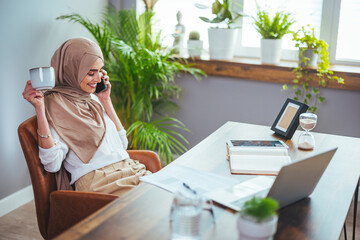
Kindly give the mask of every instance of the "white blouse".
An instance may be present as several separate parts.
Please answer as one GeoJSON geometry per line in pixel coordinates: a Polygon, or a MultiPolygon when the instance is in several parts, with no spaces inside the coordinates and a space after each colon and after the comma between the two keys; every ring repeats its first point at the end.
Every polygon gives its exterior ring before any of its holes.
{"type": "Polygon", "coordinates": [[[122,160],[129,158],[128,154],[126,151],[128,143],[125,129],[118,131],[117,130],[115,125],[108,115],[104,112],[104,118],[106,126],[106,132],[103,140],[93,157],[87,164],[83,163],[78,157],[59,136],[54,129],[50,126],[51,133],[56,143],[53,147],[46,149],[39,147],[39,155],[41,162],[44,166],[44,169],[49,172],[55,172],[59,171],[62,163],[64,160],[64,166],[67,171],[71,173],[71,180],[70,184],[72,184],[79,179],[79,178],[92,171],[122,160]]]}

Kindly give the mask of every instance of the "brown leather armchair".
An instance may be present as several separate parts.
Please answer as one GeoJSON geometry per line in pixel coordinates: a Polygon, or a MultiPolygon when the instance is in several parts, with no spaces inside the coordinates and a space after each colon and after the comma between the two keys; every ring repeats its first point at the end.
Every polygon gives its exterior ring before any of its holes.
{"type": "MultiPolygon", "coordinates": [[[[118,196],[107,194],[85,192],[67,191],[60,191],[56,189],[55,173],[46,172],[39,159],[37,135],[37,123],[36,116],[28,119],[21,124],[18,129],[18,134],[21,145],[28,167],[32,182],[35,202],[38,225],[41,235],[46,239],[50,239],[56,236],[91,214],[117,198],[118,196]]],[[[143,150],[128,150],[130,158],[139,160],[141,163],[145,164],[148,170],[155,172],[161,169],[160,159],[155,152],[143,150]]]]}

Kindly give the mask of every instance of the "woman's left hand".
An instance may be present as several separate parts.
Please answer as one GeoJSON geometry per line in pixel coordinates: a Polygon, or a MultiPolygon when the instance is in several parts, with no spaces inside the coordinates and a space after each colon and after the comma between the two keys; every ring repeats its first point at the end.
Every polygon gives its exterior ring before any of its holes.
{"type": "Polygon", "coordinates": [[[103,76],[101,77],[104,79],[104,83],[107,87],[107,89],[99,93],[96,93],[96,95],[99,99],[100,101],[102,100],[106,100],[110,99],[111,85],[109,81],[109,76],[108,76],[106,71],[105,70],[101,70],[103,76]]]}

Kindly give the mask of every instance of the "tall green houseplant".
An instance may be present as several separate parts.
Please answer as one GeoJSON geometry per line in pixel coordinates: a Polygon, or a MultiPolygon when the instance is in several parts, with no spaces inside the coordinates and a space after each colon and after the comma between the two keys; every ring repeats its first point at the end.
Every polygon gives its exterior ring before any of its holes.
{"type": "MultiPolygon", "coordinates": [[[[296,32],[293,33],[293,41],[295,41],[295,45],[299,50],[299,63],[298,67],[294,68],[295,78],[291,81],[293,82],[294,98],[296,100],[302,101],[306,104],[310,105],[308,111],[315,113],[318,109],[317,105],[324,102],[325,98],[320,93],[320,89],[327,86],[332,81],[340,85],[344,84],[344,79],[334,75],[333,71],[329,70],[329,66],[328,45],[324,40],[319,39],[315,36],[315,32],[314,28],[308,29],[302,26],[302,28],[296,32]],[[320,60],[317,64],[316,58],[312,60],[312,56],[308,53],[312,53],[320,56],[320,60]]],[[[282,90],[288,90],[287,84],[283,84],[282,90]]]]}
{"type": "Polygon", "coordinates": [[[130,147],[137,149],[157,150],[164,164],[171,162],[174,154],[180,155],[186,151],[188,142],[179,131],[190,131],[177,119],[166,115],[173,112],[178,108],[173,98],[179,98],[181,94],[181,88],[175,84],[175,77],[183,72],[188,73],[198,78],[205,74],[200,70],[180,61],[180,59],[173,58],[172,53],[161,47],[160,33],[154,34],[152,30],[152,19],[154,14],[150,9],[137,17],[134,10],[116,10],[111,6],[104,14],[104,20],[101,25],[93,23],[77,14],[59,16],[58,19],[66,19],[72,22],[79,23],[89,30],[100,46],[103,52],[105,60],[105,67],[108,71],[112,85],[111,95],[113,103],[122,122],[128,133],[130,147]],[[156,119],[154,113],[158,114],[156,119]]]}

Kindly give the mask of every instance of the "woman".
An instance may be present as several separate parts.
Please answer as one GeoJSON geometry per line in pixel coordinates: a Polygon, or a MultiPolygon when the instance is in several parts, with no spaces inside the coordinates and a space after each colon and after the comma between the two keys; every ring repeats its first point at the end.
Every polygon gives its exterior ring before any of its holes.
{"type": "Polygon", "coordinates": [[[47,172],[58,172],[63,164],[65,168],[71,175],[71,184],[75,184],[76,191],[90,191],[113,194],[121,196],[139,183],[139,177],[151,173],[146,170],[144,165],[135,160],[130,159],[126,151],[128,143],[125,130],[115,111],[110,98],[111,85],[106,71],[102,69],[104,65],[102,52],[98,45],[90,40],[83,38],[74,38],[65,42],[55,52],[51,60],[51,65],[55,70],[55,87],[44,94],[33,89],[29,80],[27,83],[22,96],[33,105],[36,111],[38,127],[39,157],[47,172]],[[108,89],[94,95],[95,89],[102,77],[108,89]]]}

